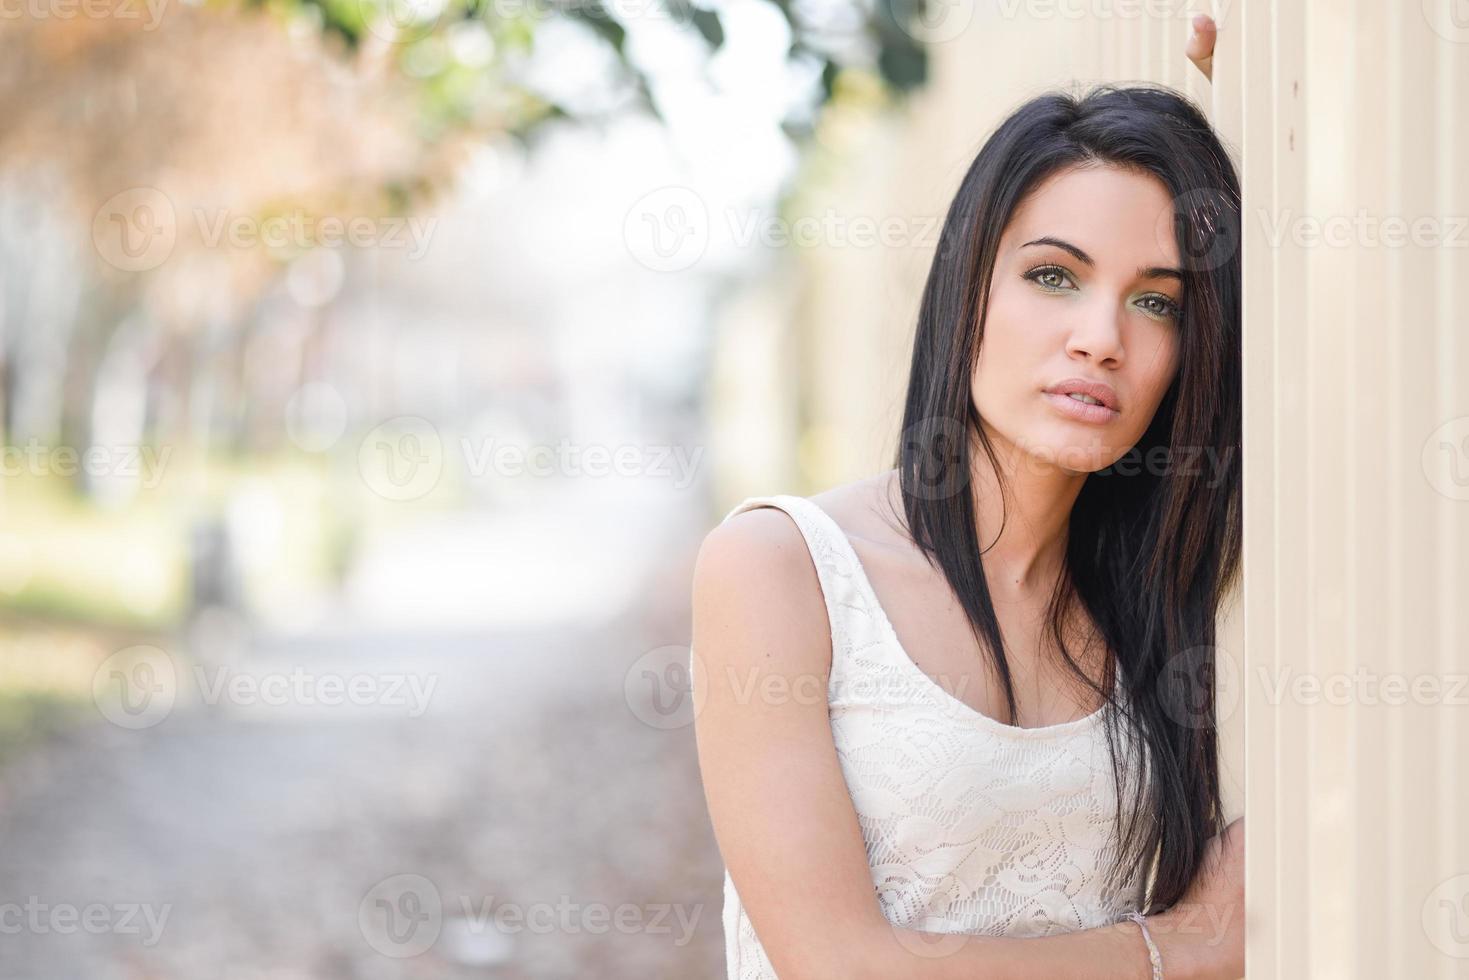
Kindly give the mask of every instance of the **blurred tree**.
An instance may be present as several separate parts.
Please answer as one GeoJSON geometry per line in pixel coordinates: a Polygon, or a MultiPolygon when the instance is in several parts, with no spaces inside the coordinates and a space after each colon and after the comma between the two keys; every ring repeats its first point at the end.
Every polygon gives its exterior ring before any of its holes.
{"type": "MultiPolygon", "coordinates": [[[[588,26],[613,49],[625,75],[620,79],[648,111],[660,114],[649,72],[627,48],[630,28],[654,22],[699,35],[711,56],[726,40],[720,0],[249,0],[275,9],[307,11],[324,32],[339,37],[349,48],[382,57],[386,45],[394,62],[422,88],[428,125],[435,128],[479,122],[523,133],[549,117],[585,115],[584,109],[517,91],[517,68],[533,48],[537,25],[554,18],[568,18],[588,26]]],[[[789,58],[819,65],[823,102],[834,96],[836,76],[844,70],[871,72],[893,93],[904,93],[922,84],[926,76],[926,56],[913,28],[929,0],[764,0],[780,11],[790,28],[789,58]]],[[[791,127],[800,132],[804,124],[795,120],[791,127]]]]}
{"type": "MultiPolygon", "coordinates": [[[[526,138],[549,119],[593,119],[632,109],[660,115],[660,86],[638,37],[700,48],[707,63],[726,43],[726,10],[705,0],[203,0],[89,0],[83,16],[26,16],[0,21],[0,322],[0,444],[21,428],[84,449],[100,438],[135,442],[165,414],[174,433],[209,433],[221,415],[245,432],[251,398],[250,345],[285,323],[308,340],[275,348],[270,377],[305,380],[311,309],[261,311],[261,299],[321,237],[324,217],[402,215],[423,207],[457,170],[467,150],[490,135],[526,138]],[[536,37],[570,23],[610,51],[610,74],[579,100],[547,86],[536,37]],[[271,238],[271,220],[288,233],[271,238]]],[[[794,107],[784,125],[797,140],[812,131],[816,107],[846,91],[906,92],[924,80],[925,57],[908,26],[920,11],[903,0],[740,0],[774,6],[789,27],[788,59],[819,76],[812,106],[794,107]]]]}

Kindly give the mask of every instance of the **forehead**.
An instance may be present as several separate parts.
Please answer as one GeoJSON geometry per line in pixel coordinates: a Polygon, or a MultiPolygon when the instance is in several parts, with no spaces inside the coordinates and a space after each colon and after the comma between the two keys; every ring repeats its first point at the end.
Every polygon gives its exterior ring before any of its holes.
{"type": "Polygon", "coordinates": [[[1137,266],[1179,266],[1171,197],[1162,182],[1152,175],[1108,165],[1091,165],[1064,169],[1042,180],[1017,207],[1002,238],[1001,252],[1012,252],[1027,242],[1043,236],[1059,238],[1086,251],[1101,268],[1113,263],[1130,268],[1137,266]]]}

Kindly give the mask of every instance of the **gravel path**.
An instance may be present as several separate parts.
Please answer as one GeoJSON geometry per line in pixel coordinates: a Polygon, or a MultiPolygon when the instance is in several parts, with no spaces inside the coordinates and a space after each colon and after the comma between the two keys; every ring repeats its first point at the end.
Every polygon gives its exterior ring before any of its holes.
{"type": "Polygon", "coordinates": [[[257,641],[231,662],[204,664],[203,682],[181,654],[178,703],[160,723],[136,731],[100,720],[41,745],[0,773],[0,973],[15,980],[263,980],[415,978],[714,977],[722,973],[718,859],[699,787],[691,726],[663,728],[625,681],[640,655],[664,644],[687,643],[686,566],[671,562],[646,609],[596,629],[488,635],[385,635],[380,631],[257,641]],[[293,671],[315,678],[336,674],[435,679],[431,697],[414,718],[411,704],[324,705],[296,695],[279,705],[230,694],[209,705],[201,695],[223,676],[286,677],[293,671]]]}

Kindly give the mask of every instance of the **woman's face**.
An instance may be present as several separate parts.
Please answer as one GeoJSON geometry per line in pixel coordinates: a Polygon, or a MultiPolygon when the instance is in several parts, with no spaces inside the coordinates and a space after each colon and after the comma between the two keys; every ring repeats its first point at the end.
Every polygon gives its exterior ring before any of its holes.
{"type": "Polygon", "coordinates": [[[1016,463],[1060,467],[1069,472],[1093,472],[1113,464],[1139,440],[1176,375],[1182,293],[1170,195],[1158,179],[1111,166],[1092,166],[1062,170],[1043,181],[1018,207],[1002,237],[992,276],[985,326],[972,383],[972,399],[990,437],[1012,444],[1023,454],[1016,463]],[[1096,407],[1047,389],[1067,389],[1072,378],[1107,386],[1089,391],[1106,404],[1096,407]]]}

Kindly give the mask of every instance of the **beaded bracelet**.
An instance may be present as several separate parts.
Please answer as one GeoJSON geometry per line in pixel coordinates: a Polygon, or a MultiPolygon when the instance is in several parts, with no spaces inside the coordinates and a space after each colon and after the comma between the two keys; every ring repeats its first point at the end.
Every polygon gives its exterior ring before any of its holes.
{"type": "Polygon", "coordinates": [[[1120,916],[1117,921],[1130,920],[1135,921],[1139,926],[1144,940],[1148,948],[1149,958],[1152,968],[1152,980],[1163,980],[1163,971],[1161,955],[1150,935],[1144,916],[1135,911],[1129,911],[1120,916]]]}

